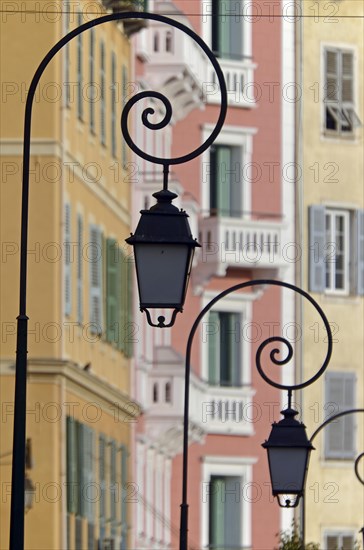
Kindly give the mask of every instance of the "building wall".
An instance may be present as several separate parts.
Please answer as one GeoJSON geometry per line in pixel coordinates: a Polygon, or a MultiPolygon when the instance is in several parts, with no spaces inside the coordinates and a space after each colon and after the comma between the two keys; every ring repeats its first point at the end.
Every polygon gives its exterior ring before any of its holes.
{"type": "MultiPolygon", "coordinates": [[[[304,418],[310,434],[332,414],[344,409],[363,407],[363,298],[353,276],[347,293],[313,288],[310,275],[313,259],[309,252],[315,238],[310,237],[309,208],[313,205],[325,206],[326,213],[335,208],[339,213],[348,212],[351,224],[347,232],[350,244],[348,272],[354,274],[358,265],[358,247],[362,258],[362,245],[357,239],[354,220],[363,206],[363,125],[341,135],[330,133],[325,128],[325,107],[328,103],[325,85],[325,66],[324,49],[328,47],[338,50],[353,52],[354,83],[354,110],[363,122],[363,4],[348,0],[332,6],[336,12],[325,18],[320,5],[308,2],[303,5],[304,14],[314,14],[314,18],[306,17],[301,20],[302,38],[303,99],[302,104],[303,128],[300,142],[302,149],[303,192],[302,209],[305,260],[303,266],[304,284],[324,310],[334,334],[333,355],[325,375],[303,393],[304,418]],[[327,394],[328,379],[334,374],[354,375],[353,395],[348,394],[345,405],[327,394]]],[[[337,454],[335,458],[327,458],[328,437],[339,437],[332,430],[332,426],[324,428],[315,439],[306,487],[306,525],[307,541],[314,541],[326,548],[330,546],[324,536],[330,533],[337,538],[337,544],[344,544],[340,536],[350,535],[353,539],[361,542],[361,536],[358,532],[362,526],[363,514],[363,493],[354,472],[354,461],[363,449],[363,414],[358,414],[351,418],[355,426],[352,456],[345,458],[337,454]]],[[[305,379],[309,378],[321,365],[326,352],[327,340],[322,323],[313,310],[305,307],[304,320],[306,328],[303,361],[305,379]]],[[[341,244],[327,237],[332,249],[324,248],[324,254],[329,253],[327,265],[333,266],[341,244]]],[[[351,429],[351,422],[347,416],[346,433],[351,429]]],[[[321,252],[316,262],[322,262],[321,252]]]]}
{"type": "MultiPolygon", "coordinates": [[[[110,23],[94,30],[94,51],[92,57],[90,31],[73,41],[56,56],[44,73],[37,92],[33,113],[30,186],[28,294],[29,336],[27,438],[31,438],[33,463],[26,471],[36,487],[34,503],[26,518],[26,548],[77,548],[115,538],[115,544],[127,548],[131,518],[126,485],[132,476],[129,456],[133,423],[139,413],[139,407],[129,400],[131,345],[129,334],[132,330],[130,266],[123,240],[130,234],[130,180],[128,172],[129,154],[122,142],[119,128],[121,111],[130,77],[130,42],[121,25],[110,23]],[[89,473],[77,477],[75,484],[81,495],[77,505],[69,502],[71,469],[89,473]],[[97,277],[99,317],[92,310],[92,294],[97,277]],[[101,44],[104,44],[104,108],[102,104],[102,77],[101,44]],[[94,225],[100,229],[100,240],[96,242],[90,231],[94,225]],[[94,127],[91,123],[92,104],[94,108],[94,127]],[[102,140],[102,115],[105,136],[102,140]]],[[[2,105],[1,130],[2,193],[1,208],[3,250],[1,302],[2,330],[1,379],[2,402],[7,412],[2,417],[2,478],[8,492],[1,505],[1,547],[7,544],[9,519],[14,376],[20,227],[22,132],[26,92],[33,74],[44,55],[65,33],[91,18],[87,2],[53,4],[52,13],[48,2],[27,3],[27,13],[2,14],[2,77],[5,93],[2,105]]],[[[92,5],[99,16],[106,12],[103,4],[97,2],[92,5]]]]}

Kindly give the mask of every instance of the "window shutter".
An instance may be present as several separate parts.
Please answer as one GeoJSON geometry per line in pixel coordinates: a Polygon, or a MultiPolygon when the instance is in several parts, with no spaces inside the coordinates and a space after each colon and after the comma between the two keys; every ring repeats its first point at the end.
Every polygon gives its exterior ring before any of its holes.
{"type": "Polygon", "coordinates": [[[130,261],[126,261],[126,282],[127,286],[126,291],[126,332],[125,353],[127,357],[132,357],[133,353],[133,327],[132,323],[133,319],[133,281],[132,277],[133,269],[133,265],[130,261]]]}
{"type": "Polygon", "coordinates": [[[82,517],[86,516],[85,487],[86,483],[85,466],[85,460],[86,440],[85,427],[82,423],[77,423],[77,440],[78,452],[77,450],[78,458],[77,464],[78,470],[78,508],[77,513],[82,517]]]}
{"type": "Polygon", "coordinates": [[[71,209],[70,204],[65,204],[64,217],[64,242],[65,250],[64,273],[64,281],[65,303],[65,315],[71,315],[71,278],[72,274],[71,269],[71,248],[70,250],[71,242],[71,209]]]}
{"type": "MultiPolygon", "coordinates": [[[[231,187],[230,196],[230,215],[233,217],[241,217],[243,208],[242,207],[242,188],[243,182],[241,172],[241,147],[231,147],[231,162],[230,189],[231,187]]],[[[235,248],[235,243],[231,243],[232,247],[235,248]]]]}
{"type": "Polygon", "coordinates": [[[339,99],[339,55],[337,51],[330,50],[326,50],[325,75],[325,87],[326,85],[325,94],[325,100],[331,102],[337,102],[339,99]]]}
{"type": "Polygon", "coordinates": [[[78,509],[78,481],[77,458],[77,446],[76,423],[72,417],[67,417],[66,426],[66,432],[67,446],[66,450],[67,458],[67,509],[68,513],[76,513],[78,509]]]}
{"type": "Polygon", "coordinates": [[[342,61],[342,71],[341,94],[341,98],[343,103],[348,103],[352,105],[354,101],[354,78],[353,67],[354,63],[353,54],[349,52],[343,52],[341,57],[342,61]]]}
{"type": "Polygon", "coordinates": [[[231,385],[235,386],[239,386],[241,383],[241,364],[240,341],[240,335],[241,317],[239,313],[230,313],[228,318],[229,328],[228,326],[229,334],[229,345],[230,381],[231,385]]]}
{"type": "Polygon", "coordinates": [[[94,505],[93,500],[95,493],[93,486],[94,482],[94,433],[92,429],[87,426],[83,426],[84,436],[84,484],[83,493],[85,516],[91,523],[94,523],[94,505]]]}
{"type": "Polygon", "coordinates": [[[220,339],[220,329],[219,316],[218,312],[210,311],[209,318],[209,322],[210,328],[208,336],[208,380],[209,384],[215,385],[219,383],[220,375],[219,371],[220,339]]]}
{"type": "Polygon", "coordinates": [[[115,441],[111,441],[109,445],[110,445],[110,494],[110,515],[111,523],[114,524],[116,520],[116,503],[118,499],[117,477],[116,474],[116,448],[115,441]]]}
{"type": "Polygon", "coordinates": [[[91,329],[100,334],[102,333],[102,263],[102,240],[101,233],[98,227],[94,225],[91,225],[90,230],[90,251],[89,255],[90,267],[90,323],[92,324],[91,329]]]}
{"type": "Polygon", "coordinates": [[[323,292],[325,288],[325,275],[326,271],[324,254],[325,248],[325,207],[320,205],[312,205],[309,209],[309,283],[310,291],[317,292],[323,292]]]}
{"type": "Polygon", "coordinates": [[[119,350],[125,351],[126,345],[127,333],[127,303],[126,299],[127,285],[127,266],[126,257],[120,248],[119,250],[118,272],[117,278],[118,306],[117,314],[118,330],[118,337],[117,342],[119,350]]]}
{"type": "Polygon", "coordinates": [[[225,479],[225,497],[223,500],[225,501],[224,520],[224,524],[225,538],[224,543],[226,548],[241,548],[241,523],[242,519],[241,502],[241,480],[239,477],[227,476],[225,479]]]}
{"type": "Polygon", "coordinates": [[[77,319],[79,324],[82,324],[83,320],[83,280],[82,282],[83,274],[83,220],[81,215],[79,214],[77,218],[77,281],[77,319]]]}
{"type": "MultiPolygon", "coordinates": [[[[353,415],[348,415],[333,422],[327,426],[325,434],[325,458],[348,459],[354,458],[355,453],[355,420],[353,415]]],[[[335,407],[335,414],[355,407],[355,375],[351,373],[339,373],[335,372],[326,374],[326,403],[332,403],[335,407]]]]}
{"type": "Polygon", "coordinates": [[[121,544],[123,550],[126,549],[128,527],[127,516],[127,467],[128,453],[126,445],[121,445],[120,449],[121,455],[121,533],[122,539],[121,544]]]}
{"type": "Polygon", "coordinates": [[[364,210],[358,210],[356,218],[357,248],[357,293],[360,295],[364,295],[364,210]]]}
{"type": "MultiPolygon", "coordinates": [[[[83,115],[83,37],[81,33],[77,37],[77,86],[78,84],[77,93],[77,110],[78,116],[82,121],[83,115]]],[[[78,14],[78,26],[82,25],[83,21],[83,17],[80,11],[78,14]]]]}
{"type": "Polygon", "coordinates": [[[212,476],[210,481],[209,506],[209,546],[214,549],[219,550],[224,548],[225,530],[224,507],[224,501],[223,497],[224,493],[224,479],[220,477],[212,476]]]}
{"type": "Polygon", "coordinates": [[[109,342],[118,342],[118,320],[117,316],[118,304],[118,261],[119,251],[116,245],[116,239],[107,239],[106,242],[106,318],[107,322],[106,331],[106,337],[109,342]]]}
{"type": "Polygon", "coordinates": [[[217,182],[218,187],[217,191],[218,211],[219,215],[226,217],[231,215],[231,188],[232,152],[230,147],[226,146],[217,146],[217,175],[218,173],[217,182]]]}
{"type": "Polygon", "coordinates": [[[106,444],[104,435],[100,435],[99,438],[99,489],[100,491],[99,508],[100,524],[104,524],[106,520],[106,473],[105,454],[105,450],[106,444]]]}

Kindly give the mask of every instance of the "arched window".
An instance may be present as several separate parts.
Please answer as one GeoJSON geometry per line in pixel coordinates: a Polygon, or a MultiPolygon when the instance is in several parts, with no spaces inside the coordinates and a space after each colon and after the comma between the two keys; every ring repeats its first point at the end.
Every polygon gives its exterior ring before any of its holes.
{"type": "Polygon", "coordinates": [[[170,382],[167,382],[165,385],[165,401],[169,403],[170,401],[171,403],[171,386],[170,382]]]}

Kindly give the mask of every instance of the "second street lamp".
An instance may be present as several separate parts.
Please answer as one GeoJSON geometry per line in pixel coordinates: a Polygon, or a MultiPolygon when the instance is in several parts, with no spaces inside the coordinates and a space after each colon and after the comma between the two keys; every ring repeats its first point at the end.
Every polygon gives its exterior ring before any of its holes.
{"type": "Polygon", "coordinates": [[[271,433],[268,440],[262,446],[267,450],[268,456],[269,468],[273,495],[277,497],[278,502],[280,506],[289,508],[297,506],[304,490],[308,467],[310,454],[314,447],[307,437],[305,425],[293,418],[299,413],[290,407],[282,411],[284,418],[277,423],[273,423],[271,433]]]}

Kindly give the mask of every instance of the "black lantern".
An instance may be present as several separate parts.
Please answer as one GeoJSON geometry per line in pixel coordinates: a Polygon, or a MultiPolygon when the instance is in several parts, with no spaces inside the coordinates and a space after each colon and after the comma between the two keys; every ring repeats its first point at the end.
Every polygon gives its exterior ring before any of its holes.
{"type": "Polygon", "coordinates": [[[192,236],[186,212],[172,205],[172,200],[178,196],[166,189],[153,194],[158,202],[148,210],[142,210],[140,219],[135,233],[125,241],[134,247],[134,252],[136,267],[141,311],[146,311],[149,325],[163,327],[172,326],[177,312],[181,311],[185,300],[195,248],[201,246],[192,236]],[[163,317],[158,318],[158,325],[153,325],[148,308],[166,308],[174,309],[171,322],[165,326],[163,317]]]}
{"type": "Polygon", "coordinates": [[[314,448],[307,437],[305,425],[299,422],[294,418],[298,413],[293,408],[289,408],[281,412],[285,417],[277,423],[273,423],[271,432],[268,440],[262,446],[267,449],[273,496],[277,497],[280,506],[289,508],[297,506],[300,498],[303,494],[305,485],[310,453],[314,448]]]}

